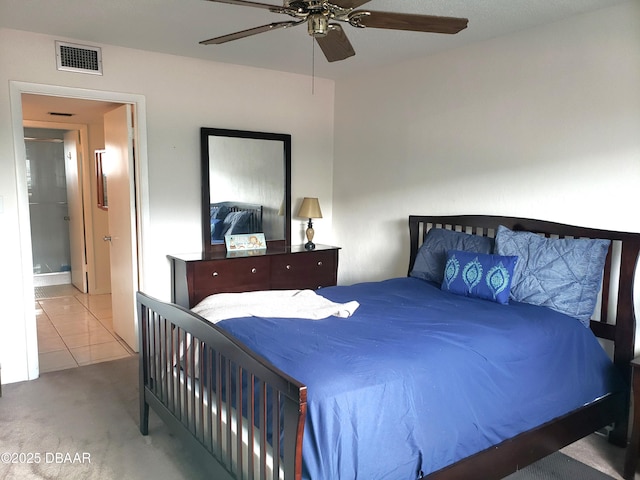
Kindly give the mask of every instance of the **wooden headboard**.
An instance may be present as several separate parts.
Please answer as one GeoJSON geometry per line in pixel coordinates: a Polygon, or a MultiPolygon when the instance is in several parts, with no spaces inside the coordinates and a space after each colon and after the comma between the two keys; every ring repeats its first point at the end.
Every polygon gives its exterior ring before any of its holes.
{"type": "Polygon", "coordinates": [[[248,233],[262,232],[263,206],[259,204],[231,201],[225,201],[223,202],[212,203],[211,206],[226,207],[232,212],[245,211],[250,212],[249,231],[248,233]]]}
{"type": "Polygon", "coordinates": [[[640,250],[640,233],[629,233],[574,226],[539,220],[512,217],[473,215],[447,216],[423,216],[411,215],[409,219],[410,239],[411,243],[409,273],[412,269],[419,249],[427,232],[434,227],[444,228],[494,238],[498,227],[502,225],[512,230],[533,232],[552,238],[595,238],[611,240],[604,271],[600,307],[591,321],[591,328],[596,336],[614,342],[613,362],[620,367],[626,375],[629,371],[629,362],[634,358],[635,338],[634,284],[640,250]]]}

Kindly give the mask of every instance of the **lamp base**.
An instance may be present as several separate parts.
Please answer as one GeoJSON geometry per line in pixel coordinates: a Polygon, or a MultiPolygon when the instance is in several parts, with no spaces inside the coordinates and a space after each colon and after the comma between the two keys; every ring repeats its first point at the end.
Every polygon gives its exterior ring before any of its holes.
{"type": "Polygon", "coordinates": [[[312,241],[314,236],[314,231],[311,218],[309,218],[308,226],[306,230],[306,236],[308,241],[305,245],[305,249],[307,250],[311,250],[315,249],[315,245],[312,241]]]}

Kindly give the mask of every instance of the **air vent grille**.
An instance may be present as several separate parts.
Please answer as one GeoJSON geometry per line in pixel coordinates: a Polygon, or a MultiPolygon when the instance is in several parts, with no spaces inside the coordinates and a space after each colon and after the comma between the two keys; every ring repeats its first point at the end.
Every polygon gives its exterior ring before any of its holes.
{"type": "Polygon", "coordinates": [[[92,47],[56,41],[56,50],[57,68],[58,70],[92,74],[102,75],[102,68],[101,49],[98,47],[92,47]]]}

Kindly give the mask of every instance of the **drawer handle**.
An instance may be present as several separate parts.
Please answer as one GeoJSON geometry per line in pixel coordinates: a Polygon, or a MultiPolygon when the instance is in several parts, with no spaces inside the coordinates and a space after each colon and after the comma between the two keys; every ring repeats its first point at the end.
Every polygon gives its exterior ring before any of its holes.
{"type": "Polygon", "coordinates": [[[324,265],[323,264],[323,262],[322,261],[318,261],[317,265],[320,266],[324,265]]]}
{"type": "Polygon", "coordinates": [[[212,275],[213,277],[217,277],[219,275],[218,272],[213,272],[212,275]]]}
{"type": "Polygon", "coordinates": [[[257,269],[256,268],[252,268],[251,271],[251,273],[255,274],[257,271],[257,269]]]}
{"type": "Polygon", "coordinates": [[[286,269],[289,270],[291,269],[291,265],[286,265],[286,269]]]}

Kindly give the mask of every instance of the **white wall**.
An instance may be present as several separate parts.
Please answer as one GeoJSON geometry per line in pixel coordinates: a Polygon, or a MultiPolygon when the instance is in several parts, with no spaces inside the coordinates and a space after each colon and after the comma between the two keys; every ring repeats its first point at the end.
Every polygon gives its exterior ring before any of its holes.
{"type": "MultiPolygon", "coordinates": [[[[144,288],[153,295],[169,299],[169,269],[165,254],[200,250],[199,133],[200,126],[251,129],[293,134],[293,208],[295,213],[303,196],[319,197],[324,217],[314,222],[317,242],[341,245],[339,283],[349,283],[406,274],[408,252],[407,215],[412,214],[486,213],[533,217],[591,226],[640,232],[640,88],[640,3],[634,2],[448,52],[337,82],[332,82],[316,78],[313,96],[308,77],[182,58],[103,45],[104,77],[55,71],[54,40],[65,39],[0,29],[0,290],[3,314],[0,318],[0,359],[4,382],[25,379],[27,370],[25,326],[33,319],[33,308],[22,300],[30,282],[22,275],[25,262],[18,235],[18,181],[16,177],[8,82],[12,80],[136,94],[146,97],[149,187],[149,231],[144,233],[154,239],[146,254],[144,288]]],[[[293,240],[302,242],[305,221],[293,220],[293,240]]]]}
{"type": "MultiPolygon", "coordinates": [[[[318,231],[318,242],[328,243],[331,220],[334,82],[315,78],[315,94],[311,94],[311,77],[248,68],[102,45],[104,76],[98,76],[56,71],[54,40],[73,40],[4,29],[0,30],[0,234],[0,290],[3,313],[0,317],[0,359],[3,383],[27,379],[28,368],[26,350],[29,328],[31,337],[35,330],[33,302],[27,302],[31,280],[22,273],[30,270],[30,252],[22,250],[18,230],[19,188],[25,189],[25,178],[16,178],[15,149],[9,86],[10,81],[15,81],[141,95],[145,97],[146,111],[149,199],[149,228],[144,234],[147,239],[143,281],[144,290],[168,301],[170,288],[168,254],[201,250],[200,215],[200,163],[199,130],[202,126],[279,132],[292,134],[292,198],[295,209],[303,196],[321,196],[326,232],[318,231]]],[[[293,220],[293,242],[302,243],[301,220],[293,220]]]]}
{"type": "Polygon", "coordinates": [[[478,213],[529,217],[603,228],[640,232],[640,2],[633,2],[437,55],[336,83],[336,124],[334,174],[334,234],[342,247],[339,280],[342,284],[406,275],[408,262],[407,215],[478,213]]]}

